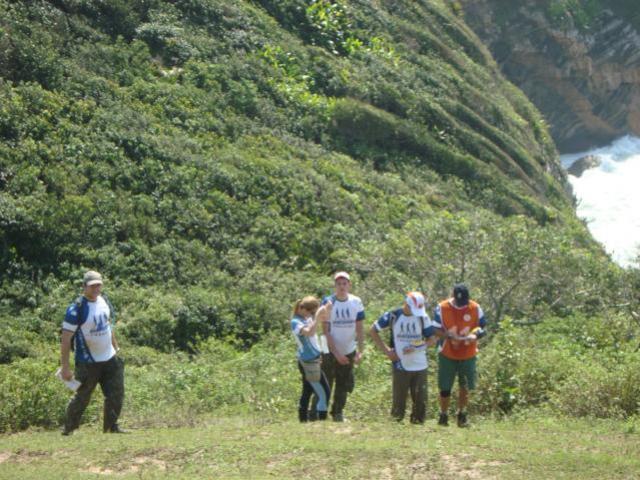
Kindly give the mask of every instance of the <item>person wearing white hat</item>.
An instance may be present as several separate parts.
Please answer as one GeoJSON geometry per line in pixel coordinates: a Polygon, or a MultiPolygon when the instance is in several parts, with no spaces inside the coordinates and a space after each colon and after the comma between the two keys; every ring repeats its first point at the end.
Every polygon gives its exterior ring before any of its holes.
{"type": "Polygon", "coordinates": [[[435,344],[435,331],[430,319],[425,310],[425,299],[423,293],[414,291],[406,294],[402,308],[384,313],[371,327],[370,334],[374,342],[392,363],[392,417],[398,421],[403,420],[405,413],[407,396],[410,391],[412,402],[412,410],[410,418],[411,423],[423,425],[426,415],[427,385],[427,371],[428,363],[426,351],[428,346],[435,344]],[[388,328],[390,332],[390,341],[388,346],[382,339],[379,332],[388,328]]]}
{"type": "MultiPolygon", "coordinates": [[[[323,352],[322,361],[322,367],[330,386],[333,398],[330,414],[335,422],[344,422],[343,412],[348,394],[353,391],[355,384],[353,370],[354,364],[360,363],[364,350],[364,331],[363,322],[365,318],[364,306],[360,298],[350,293],[351,285],[350,274],[341,270],[334,275],[334,294],[325,297],[317,314],[318,318],[322,322],[323,334],[320,339],[323,352]]],[[[314,408],[316,401],[314,396],[314,408]]]]}
{"type": "Polygon", "coordinates": [[[102,290],[103,283],[102,276],[97,271],[87,271],[83,278],[83,293],[68,308],[62,325],[61,346],[61,376],[66,382],[74,378],[70,368],[69,357],[71,349],[75,346],[75,378],[82,383],[67,406],[63,435],[69,435],[79,426],[81,417],[89,402],[94,389],[99,383],[105,397],[104,404],[103,429],[104,433],[125,433],[118,425],[117,421],[121,411],[124,397],[124,362],[116,356],[118,346],[112,324],[115,320],[115,310],[102,290]]]}

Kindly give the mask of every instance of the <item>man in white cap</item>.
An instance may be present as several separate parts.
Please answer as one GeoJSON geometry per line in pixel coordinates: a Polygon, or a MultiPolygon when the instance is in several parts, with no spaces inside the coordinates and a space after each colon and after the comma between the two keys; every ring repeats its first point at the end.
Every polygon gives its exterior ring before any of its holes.
{"type": "Polygon", "coordinates": [[[402,308],[392,311],[385,312],[371,327],[370,334],[375,344],[388,358],[392,363],[392,375],[393,395],[391,416],[399,422],[404,418],[406,406],[407,394],[411,393],[412,402],[411,423],[418,424],[424,424],[426,413],[427,385],[427,346],[434,344],[436,339],[434,328],[425,310],[425,300],[422,293],[416,291],[407,293],[402,308]],[[391,332],[389,346],[382,340],[379,331],[389,328],[391,332]]]}
{"type": "Polygon", "coordinates": [[[353,365],[360,363],[364,350],[364,330],[363,323],[365,316],[363,304],[360,298],[350,293],[351,285],[350,274],[341,270],[334,275],[334,294],[325,297],[317,314],[323,328],[323,337],[321,337],[321,345],[323,349],[322,369],[326,376],[330,386],[333,398],[330,413],[334,421],[340,422],[344,421],[343,412],[348,394],[353,391],[355,384],[353,365]]]}
{"type": "Polygon", "coordinates": [[[68,307],[62,327],[61,350],[61,375],[64,380],[70,380],[74,377],[70,369],[69,356],[73,341],[75,349],[75,378],[82,383],[67,406],[63,435],[69,435],[79,426],[81,417],[89,402],[93,391],[99,382],[105,398],[104,403],[103,430],[106,433],[124,433],[118,425],[117,421],[121,411],[124,397],[124,364],[116,355],[118,346],[112,325],[115,320],[115,311],[106,296],[102,294],[103,279],[97,271],[87,271],[83,278],[83,293],[75,302],[68,307]]]}

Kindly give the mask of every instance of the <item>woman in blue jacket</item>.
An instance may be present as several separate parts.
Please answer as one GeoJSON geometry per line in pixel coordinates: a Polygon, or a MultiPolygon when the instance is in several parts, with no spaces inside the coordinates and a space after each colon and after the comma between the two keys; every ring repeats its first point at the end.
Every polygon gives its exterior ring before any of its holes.
{"type": "Polygon", "coordinates": [[[327,410],[330,394],[330,388],[326,378],[321,369],[321,352],[316,334],[318,320],[315,315],[319,307],[320,303],[316,297],[308,296],[296,301],[294,306],[291,327],[297,346],[298,367],[302,375],[302,392],[299,402],[299,421],[304,422],[309,420],[308,406],[313,392],[318,396],[317,412],[319,420],[325,420],[327,416],[327,410]]]}

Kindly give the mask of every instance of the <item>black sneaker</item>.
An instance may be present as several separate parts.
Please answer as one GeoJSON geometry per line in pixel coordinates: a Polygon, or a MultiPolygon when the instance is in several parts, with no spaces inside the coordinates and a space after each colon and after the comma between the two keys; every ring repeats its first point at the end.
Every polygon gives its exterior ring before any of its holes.
{"type": "Polygon", "coordinates": [[[318,420],[323,421],[327,420],[327,412],[325,411],[319,411],[318,413],[317,411],[317,416],[318,420]]]}
{"type": "Polygon", "coordinates": [[[332,414],[333,421],[336,422],[344,422],[345,420],[343,415],[341,412],[339,413],[332,414]]]}
{"type": "Polygon", "coordinates": [[[319,413],[317,410],[313,409],[308,411],[308,420],[311,422],[317,421],[319,418],[319,413]]]}
{"type": "Polygon", "coordinates": [[[440,426],[448,426],[448,415],[445,413],[440,413],[438,424],[440,426]]]}
{"type": "Polygon", "coordinates": [[[110,429],[104,431],[104,433],[124,434],[129,434],[130,432],[121,428],[118,424],[114,424],[110,429]]]}
{"type": "Polygon", "coordinates": [[[62,435],[65,436],[69,436],[73,434],[73,430],[69,430],[65,428],[63,428],[61,432],[62,435]]]}
{"type": "Polygon", "coordinates": [[[461,428],[465,428],[469,426],[469,425],[466,412],[459,412],[457,415],[457,426],[461,428]]]}

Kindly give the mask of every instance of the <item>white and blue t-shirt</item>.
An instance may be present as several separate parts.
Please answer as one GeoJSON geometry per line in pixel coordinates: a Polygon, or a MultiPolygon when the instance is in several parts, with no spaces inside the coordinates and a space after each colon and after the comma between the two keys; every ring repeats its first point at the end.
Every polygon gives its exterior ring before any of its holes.
{"type": "Polygon", "coordinates": [[[405,314],[402,308],[397,310],[386,312],[373,324],[377,332],[390,327],[393,322],[393,337],[394,349],[400,360],[393,363],[395,369],[407,371],[420,371],[426,369],[428,365],[426,352],[427,348],[424,339],[428,338],[436,332],[428,316],[420,317],[405,314]]]}
{"type": "Polygon", "coordinates": [[[293,316],[291,323],[291,327],[297,346],[297,356],[300,361],[310,361],[319,357],[321,352],[316,335],[307,336],[300,333],[301,329],[307,325],[312,321],[312,317],[304,318],[297,314],[293,316]]]}
{"type": "Polygon", "coordinates": [[[104,362],[110,360],[116,353],[115,349],[112,344],[112,329],[110,321],[114,316],[107,302],[102,296],[98,296],[95,302],[90,302],[84,296],[79,307],[75,302],[67,309],[62,328],[75,333],[75,363],[85,363],[104,362]]]}
{"type": "MultiPolygon", "coordinates": [[[[326,296],[322,302],[322,306],[331,301],[333,305],[329,320],[330,326],[330,332],[333,338],[335,347],[338,352],[343,355],[347,355],[355,351],[356,347],[356,322],[365,320],[364,306],[360,298],[349,293],[347,300],[340,300],[334,295],[326,296]]],[[[323,343],[323,352],[329,353],[327,348],[323,343]]]]}

